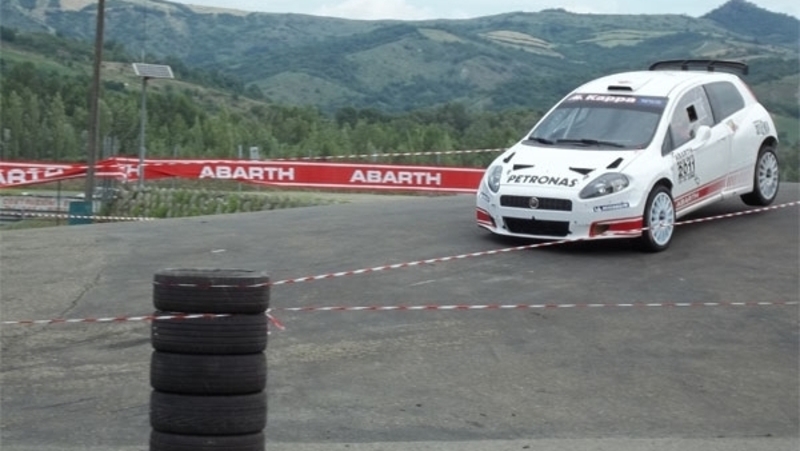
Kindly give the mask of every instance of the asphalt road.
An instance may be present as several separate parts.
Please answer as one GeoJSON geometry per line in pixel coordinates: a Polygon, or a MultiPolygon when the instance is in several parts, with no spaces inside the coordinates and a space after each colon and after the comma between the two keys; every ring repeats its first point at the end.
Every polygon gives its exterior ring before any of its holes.
{"type": "MultiPolygon", "coordinates": [[[[496,239],[475,226],[472,196],[391,199],[377,197],[347,204],[223,216],[2,232],[0,239],[0,315],[2,320],[136,316],[152,313],[152,274],[165,267],[265,269],[275,282],[397,264],[399,268],[272,287],[273,309],[287,330],[272,329],[268,351],[268,449],[276,451],[552,450],[787,451],[800,448],[798,310],[800,291],[800,206],[679,227],[671,249],[661,254],[641,254],[624,241],[595,242],[499,253],[442,261],[445,257],[515,247],[528,242],[496,239]],[[554,304],[563,308],[501,310],[385,312],[326,311],[292,312],[287,307],[554,304]],[[717,306],[669,307],[674,302],[717,306]],[[411,266],[404,264],[429,259],[438,262],[411,266]],[[615,307],[577,307],[589,304],[611,304],[615,307]],[[765,303],[733,307],[730,303],[765,303]]],[[[3,325],[0,361],[0,447],[3,451],[146,450],[149,431],[149,323],[128,321],[110,324],[3,325]]],[[[695,214],[693,218],[738,212],[747,208],[736,199],[695,214]]],[[[798,201],[800,191],[797,184],[783,186],[777,203],[798,201]]]]}

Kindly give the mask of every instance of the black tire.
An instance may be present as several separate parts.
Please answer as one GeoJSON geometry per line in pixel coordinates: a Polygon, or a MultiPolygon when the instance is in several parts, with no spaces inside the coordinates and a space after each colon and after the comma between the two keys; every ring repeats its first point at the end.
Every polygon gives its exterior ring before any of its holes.
{"type": "Polygon", "coordinates": [[[766,144],[760,149],[757,159],[753,177],[753,191],[741,196],[742,201],[747,205],[754,206],[766,206],[771,204],[777,196],[779,185],[780,172],[778,158],[774,146],[766,144]]]}
{"type": "Polygon", "coordinates": [[[150,446],[149,451],[265,451],[266,447],[266,441],[264,433],[260,432],[255,434],[226,436],[204,436],[182,435],[165,433],[153,430],[150,436],[150,446]]]}
{"type": "Polygon", "coordinates": [[[156,310],[189,313],[215,313],[248,314],[264,313],[269,307],[270,295],[269,277],[264,273],[238,269],[164,269],[154,275],[153,297],[156,310]]]}
{"type": "Polygon", "coordinates": [[[645,228],[639,240],[639,244],[641,249],[646,252],[660,252],[666,250],[671,243],[675,225],[675,213],[674,202],[670,191],[666,186],[660,185],[656,185],[648,196],[643,218],[643,227],[645,228]]]}
{"type": "Polygon", "coordinates": [[[150,403],[150,422],[153,429],[160,432],[173,434],[205,436],[217,436],[255,434],[264,430],[267,418],[267,392],[254,394],[231,396],[199,396],[174,394],[152,391],[150,403]]]}
{"type": "Polygon", "coordinates": [[[157,318],[170,315],[166,312],[154,312],[156,318],[152,321],[151,330],[151,340],[153,348],[158,351],[184,354],[234,355],[259,353],[265,351],[267,344],[267,318],[265,314],[249,315],[238,315],[210,318],[188,319],[179,318],[163,319],[157,318]]]}
{"type": "Polygon", "coordinates": [[[151,355],[151,369],[150,378],[152,388],[158,391],[179,394],[210,395],[237,395],[262,392],[266,387],[267,374],[266,357],[263,353],[240,355],[198,355],[167,353],[156,351],[151,355]]]}

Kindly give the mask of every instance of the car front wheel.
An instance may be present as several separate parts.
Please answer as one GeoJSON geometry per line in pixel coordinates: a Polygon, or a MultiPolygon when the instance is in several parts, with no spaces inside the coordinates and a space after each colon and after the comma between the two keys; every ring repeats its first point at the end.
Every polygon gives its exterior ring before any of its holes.
{"type": "Polygon", "coordinates": [[[649,252],[659,252],[667,249],[672,240],[675,224],[675,212],[673,200],[669,189],[662,185],[658,185],[653,190],[648,197],[645,209],[643,220],[644,231],[640,239],[640,246],[642,250],[649,252]]]}
{"type": "Polygon", "coordinates": [[[778,159],[774,147],[770,145],[764,145],[761,149],[759,153],[754,173],[754,188],[752,192],[742,195],[741,198],[744,203],[751,206],[766,206],[771,204],[777,196],[779,185],[779,177],[780,173],[778,159]]]}

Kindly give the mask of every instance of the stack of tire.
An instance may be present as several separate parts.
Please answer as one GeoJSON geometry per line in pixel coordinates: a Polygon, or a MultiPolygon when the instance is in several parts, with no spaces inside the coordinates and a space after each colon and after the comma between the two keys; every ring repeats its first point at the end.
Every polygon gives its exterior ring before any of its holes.
{"type": "Polygon", "coordinates": [[[155,273],[153,299],[156,310],[151,332],[152,342],[150,420],[151,426],[150,451],[264,451],[267,410],[266,378],[267,317],[265,313],[269,306],[269,278],[266,274],[240,269],[167,269],[155,273]]]}

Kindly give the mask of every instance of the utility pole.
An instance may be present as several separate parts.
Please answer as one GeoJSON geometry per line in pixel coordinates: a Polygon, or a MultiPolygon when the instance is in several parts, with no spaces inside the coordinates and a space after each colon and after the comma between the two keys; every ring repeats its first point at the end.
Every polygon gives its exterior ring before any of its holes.
{"type": "Polygon", "coordinates": [[[99,102],[101,69],[104,31],[104,20],[105,0],[98,0],[98,6],[96,27],[95,50],[95,55],[93,73],[93,79],[91,91],[89,133],[88,140],[87,171],[85,193],[85,200],[90,206],[93,205],[93,195],[95,180],[95,166],[97,157],[97,153],[99,130],[99,102]]]}

